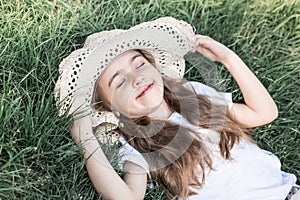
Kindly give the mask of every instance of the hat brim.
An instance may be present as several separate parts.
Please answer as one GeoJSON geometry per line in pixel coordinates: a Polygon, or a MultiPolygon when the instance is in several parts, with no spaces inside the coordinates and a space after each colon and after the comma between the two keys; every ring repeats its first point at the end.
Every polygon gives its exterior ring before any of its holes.
{"type": "Polygon", "coordinates": [[[62,72],[60,83],[57,84],[61,93],[63,86],[65,90],[64,94],[60,94],[60,100],[67,98],[67,104],[72,106],[72,110],[74,111],[81,107],[91,107],[94,89],[94,85],[105,68],[115,57],[129,50],[136,49],[147,50],[155,59],[155,65],[162,75],[174,78],[182,78],[184,73],[185,63],[183,57],[191,48],[194,42],[194,31],[192,27],[185,22],[168,17],[164,17],[153,21],[143,23],[126,30],[118,30],[106,31],[97,35],[100,39],[95,41],[94,43],[87,39],[90,45],[86,45],[83,49],[79,50],[73,55],[71,60],[64,61],[60,67],[62,72]],[[64,79],[67,83],[63,83],[64,79]]]}

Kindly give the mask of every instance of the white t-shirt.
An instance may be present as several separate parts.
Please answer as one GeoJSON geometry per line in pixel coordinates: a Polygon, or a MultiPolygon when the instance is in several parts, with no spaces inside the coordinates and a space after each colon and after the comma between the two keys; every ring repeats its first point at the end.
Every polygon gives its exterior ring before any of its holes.
{"type": "MultiPolygon", "coordinates": [[[[198,199],[212,200],[284,200],[292,187],[296,183],[296,179],[295,175],[281,171],[281,165],[279,159],[272,153],[261,149],[254,144],[243,139],[230,150],[232,160],[226,160],[221,157],[218,145],[219,138],[215,132],[192,125],[178,113],[174,112],[169,118],[168,121],[190,128],[209,138],[208,143],[213,161],[213,170],[207,170],[204,185],[200,188],[190,188],[198,194],[188,197],[188,200],[200,200],[198,199]]],[[[149,167],[146,161],[140,153],[127,143],[124,139],[119,139],[123,144],[120,151],[123,155],[121,165],[127,160],[135,163],[141,166],[149,173],[149,167]]],[[[215,95],[221,95],[230,109],[232,105],[231,93],[217,93],[214,89],[197,82],[189,82],[197,93],[211,97],[215,95]]]]}

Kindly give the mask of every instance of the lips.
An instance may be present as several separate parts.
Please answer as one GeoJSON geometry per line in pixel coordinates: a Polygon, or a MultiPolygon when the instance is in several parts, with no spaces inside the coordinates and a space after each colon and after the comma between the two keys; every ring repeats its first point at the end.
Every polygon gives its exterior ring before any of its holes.
{"type": "Polygon", "coordinates": [[[136,98],[136,99],[140,98],[144,96],[149,92],[150,92],[153,87],[154,83],[150,83],[152,84],[147,85],[147,87],[145,87],[145,88],[136,98]]]}

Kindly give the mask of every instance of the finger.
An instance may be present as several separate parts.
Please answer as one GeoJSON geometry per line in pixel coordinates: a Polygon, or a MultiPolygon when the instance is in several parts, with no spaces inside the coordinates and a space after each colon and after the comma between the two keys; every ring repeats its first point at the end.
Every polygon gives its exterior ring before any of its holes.
{"type": "Polygon", "coordinates": [[[192,52],[199,51],[200,53],[203,52],[204,48],[207,49],[209,49],[210,44],[212,39],[208,36],[198,34],[194,36],[196,37],[194,38],[196,38],[193,46],[191,50],[192,52]]]}
{"type": "Polygon", "coordinates": [[[192,47],[191,48],[191,52],[195,52],[197,49],[199,45],[199,43],[196,39],[192,47]]]}
{"type": "Polygon", "coordinates": [[[197,34],[196,37],[197,39],[207,37],[205,35],[197,34]]]}
{"type": "Polygon", "coordinates": [[[212,38],[206,35],[202,35],[198,34],[194,37],[196,37],[196,39],[208,40],[212,40],[212,38]]]}
{"type": "Polygon", "coordinates": [[[201,50],[202,52],[203,48],[207,48],[205,47],[206,43],[206,42],[201,39],[198,39],[195,43],[194,47],[196,51],[197,50],[200,51],[201,50]]]}
{"type": "Polygon", "coordinates": [[[196,50],[197,34],[196,36],[195,34],[195,38],[193,46],[191,48],[191,52],[195,52],[196,50]]]}

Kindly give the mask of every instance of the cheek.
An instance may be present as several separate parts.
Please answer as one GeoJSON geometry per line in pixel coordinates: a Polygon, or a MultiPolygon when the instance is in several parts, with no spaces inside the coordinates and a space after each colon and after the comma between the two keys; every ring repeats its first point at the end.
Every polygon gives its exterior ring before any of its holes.
{"type": "Polygon", "coordinates": [[[111,100],[110,100],[112,108],[118,111],[123,113],[124,112],[128,112],[129,109],[133,106],[134,102],[134,98],[133,91],[126,88],[122,88],[122,89],[115,91],[111,96],[111,100]]]}
{"type": "Polygon", "coordinates": [[[149,102],[149,98],[148,100],[143,100],[138,102],[135,100],[135,96],[132,90],[130,90],[130,91],[125,89],[120,92],[116,93],[115,97],[112,102],[112,106],[113,110],[117,111],[130,118],[135,118],[144,116],[148,114],[149,108],[154,104],[149,102]]]}
{"type": "Polygon", "coordinates": [[[162,74],[161,76],[160,72],[158,72],[156,68],[153,68],[149,74],[151,74],[154,79],[155,79],[158,84],[163,85],[162,74]]]}
{"type": "Polygon", "coordinates": [[[140,114],[140,108],[135,104],[131,101],[118,101],[118,104],[116,101],[115,107],[114,109],[127,117],[132,118],[138,117],[142,116],[140,114]]]}

